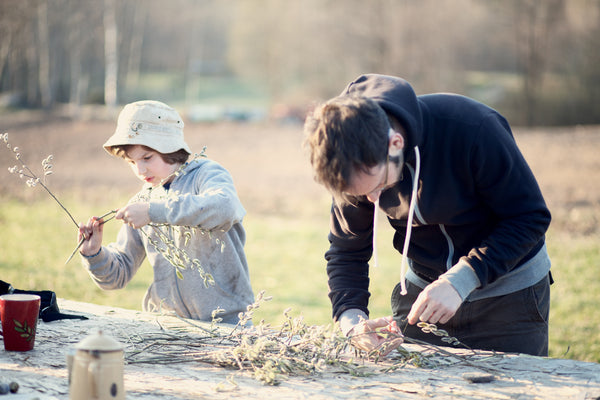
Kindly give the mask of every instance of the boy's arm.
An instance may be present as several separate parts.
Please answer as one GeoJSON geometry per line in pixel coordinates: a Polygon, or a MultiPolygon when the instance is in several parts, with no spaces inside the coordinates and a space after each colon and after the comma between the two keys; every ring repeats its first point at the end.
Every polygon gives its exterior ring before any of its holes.
{"type": "Polygon", "coordinates": [[[88,271],[92,279],[101,289],[108,290],[119,289],[125,287],[133,277],[141,265],[146,255],[144,247],[139,234],[131,227],[123,225],[120,230],[116,242],[107,246],[103,246],[98,253],[90,257],[81,255],[82,262],[84,266],[88,271]]]}
{"type": "Polygon", "coordinates": [[[239,199],[231,176],[228,171],[217,163],[212,161],[206,161],[198,171],[191,171],[194,175],[193,190],[188,190],[184,193],[170,195],[167,199],[150,201],[149,217],[153,223],[163,223],[178,226],[197,226],[209,230],[220,230],[227,231],[235,224],[241,222],[246,213],[239,199]]]}
{"type": "Polygon", "coordinates": [[[340,205],[336,204],[332,206],[329,237],[330,247],[324,255],[327,262],[327,268],[329,295],[332,305],[332,312],[334,320],[338,320],[345,311],[351,309],[359,310],[368,318],[369,313],[368,306],[370,294],[369,289],[369,260],[372,254],[373,204],[365,200],[354,205],[346,204],[340,205]]]}

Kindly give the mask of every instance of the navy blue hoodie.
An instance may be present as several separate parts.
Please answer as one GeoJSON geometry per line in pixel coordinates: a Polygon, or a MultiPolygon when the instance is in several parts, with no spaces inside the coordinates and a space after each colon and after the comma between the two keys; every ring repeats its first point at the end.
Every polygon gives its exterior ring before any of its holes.
{"type": "MultiPolygon", "coordinates": [[[[418,147],[420,155],[420,169],[417,200],[408,252],[412,279],[428,284],[458,265],[470,272],[477,283],[465,291],[450,279],[465,301],[514,291],[534,284],[548,272],[550,266],[543,239],[551,217],[534,176],[517,146],[508,123],[498,112],[481,103],[463,96],[450,94],[433,94],[416,96],[411,86],[400,78],[378,75],[363,75],[348,85],[341,95],[357,95],[371,98],[402,124],[406,132],[404,154],[405,160],[400,179],[395,186],[383,192],[379,199],[381,211],[385,213],[395,232],[393,244],[400,253],[403,249],[416,160],[414,146],[418,147]],[[519,269],[543,251],[545,258],[535,266],[519,269]]],[[[369,285],[368,262],[373,252],[372,243],[374,205],[360,196],[356,204],[333,204],[331,216],[330,247],[326,254],[330,293],[335,320],[348,309],[358,309],[368,314],[369,285]]]]}

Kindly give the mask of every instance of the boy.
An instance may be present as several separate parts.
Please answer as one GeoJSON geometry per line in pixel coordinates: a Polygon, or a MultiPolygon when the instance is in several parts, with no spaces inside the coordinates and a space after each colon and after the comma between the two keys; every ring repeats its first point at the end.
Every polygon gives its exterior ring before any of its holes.
{"type": "Polygon", "coordinates": [[[171,311],[182,317],[210,321],[214,310],[224,310],[219,316],[226,323],[237,323],[239,313],[254,301],[244,249],[245,233],[242,223],[245,211],[238,197],[229,173],[216,162],[206,159],[188,160],[191,151],[184,140],[182,119],[174,109],[159,101],[139,101],[125,106],[119,116],[116,131],[103,146],[108,152],[125,160],[139,179],[145,182],[140,192],[125,206],[117,210],[115,217],[124,223],[115,242],[102,247],[103,220],[97,217],[90,218],[86,225],[81,224],[78,239],[85,238],[80,250],[82,260],[96,284],[106,290],[125,288],[147,256],[154,270],[154,279],[143,300],[143,309],[150,312],[171,311]],[[189,261],[184,268],[176,268],[172,263],[166,244],[170,239],[189,261]],[[210,276],[208,285],[194,261],[210,276]]]}

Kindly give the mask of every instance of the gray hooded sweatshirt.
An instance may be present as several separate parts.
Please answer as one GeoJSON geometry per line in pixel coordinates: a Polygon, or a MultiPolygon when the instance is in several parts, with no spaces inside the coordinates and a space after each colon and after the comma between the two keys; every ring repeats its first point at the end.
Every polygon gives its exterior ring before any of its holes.
{"type": "Polygon", "coordinates": [[[240,312],[246,311],[246,307],[254,302],[247,262],[244,251],[245,233],[242,223],[245,211],[238,197],[230,174],[219,163],[205,159],[191,161],[182,169],[171,183],[168,189],[146,185],[130,202],[146,201],[150,203],[149,214],[151,223],[137,230],[124,224],[118,234],[116,242],[103,246],[98,254],[92,257],[82,257],[84,265],[97,285],[104,290],[120,289],[127,285],[147,257],[154,270],[154,278],[143,299],[143,310],[151,312],[174,312],[181,317],[211,321],[213,309],[225,310],[218,315],[227,323],[236,323],[240,312]],[[190,262],[180,271],[182,276],[178,277],[177,268],[163,255],[168,247],[164,244],[170,239],[181,250],[180,257],[189,257],[190,262]],[[214,279],[214,283],[206,285],[204,278],[194,261],[199,262],[200,268],[214,279]]]}

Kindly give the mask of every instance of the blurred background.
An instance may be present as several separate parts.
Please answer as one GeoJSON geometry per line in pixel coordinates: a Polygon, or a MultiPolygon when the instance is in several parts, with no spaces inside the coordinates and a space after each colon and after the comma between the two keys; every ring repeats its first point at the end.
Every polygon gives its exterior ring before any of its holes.
{"type": "Polygon", "coordinates": [[[93,104],[116,105],[147,98],[162,100],[184,110],[191,121],[276,119],[301,122],[309,103],[337,95],[347,83],[361,73],[372,72],[402,76],[411,82],[418,94],[442,91],[455,92],[476,98],[500,110],[514,125],[524,126],[590,124],[600,122],[600,0],[151,0],[1,0],[0,5],[0,108],[32,108],[55,109],[66,105],[73,115],[85,115],[80,108],[93,104]]]}

